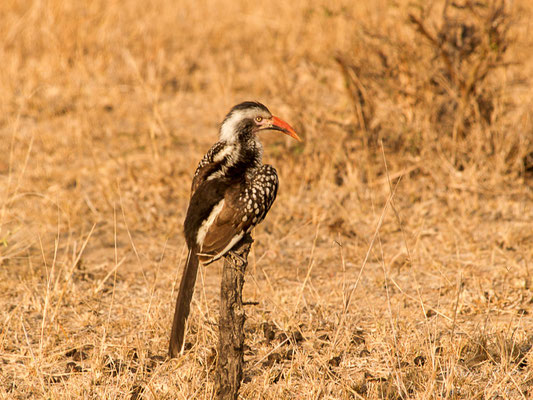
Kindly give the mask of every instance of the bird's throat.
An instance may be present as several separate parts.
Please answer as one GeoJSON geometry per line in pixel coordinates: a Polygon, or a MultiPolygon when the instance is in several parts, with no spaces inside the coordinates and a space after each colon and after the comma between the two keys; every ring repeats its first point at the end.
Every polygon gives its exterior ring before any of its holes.
{"type": "Polygon", "coordinates": [[[207,179],[212,179],[224,176],[230,179],[250,179],[258,168],[262,167],[262,146],[258,139],[256,137],[242,142],[229,143],[216,154],[213,159],[220,166],[214,174],[207,179]]]}

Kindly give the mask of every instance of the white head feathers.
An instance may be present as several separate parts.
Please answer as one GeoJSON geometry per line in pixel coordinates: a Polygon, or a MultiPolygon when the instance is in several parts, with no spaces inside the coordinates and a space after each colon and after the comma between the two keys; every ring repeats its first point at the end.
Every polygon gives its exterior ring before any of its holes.
{"type": "Polygon", "coordinates": [[[253,119],[257,116],[261,116],[264,118],[270,118],[271,114],[266,107],[259,103],[251,102],[245,102],[233,107],[224,120],[220,129],[220,140],[229,143],[235,142],[238,137],[239,124],[246,119],[253,119]]]}

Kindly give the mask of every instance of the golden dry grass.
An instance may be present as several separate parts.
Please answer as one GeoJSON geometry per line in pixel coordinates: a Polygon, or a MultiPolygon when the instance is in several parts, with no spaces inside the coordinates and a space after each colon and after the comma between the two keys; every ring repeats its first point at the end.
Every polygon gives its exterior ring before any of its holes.
{"type": "MultiPolygon", "coordinates": [[[[186,253],[181,231],[194,165],[216,139],[217,125],[231,106],[242,100],[257,99],[295,126],[306,141],[300,145],[273,134],[264,136],[265,161],[275,165],[281,178],[280,195],[266,220],[255,232],[244,299],[260,303],[247,308],[244,399],[416,398],[421,399],[525,399],[533,397],[532,344],[533,199],[529,158],[533,149],[532,6],[528,0],[508,2],[510,32],[504,57],[479,85],[478,97],[465,99],[465,118],[457,124],[457,94],[435,49],[408,18],[426,12],[422,21],[436,33],[444,1],[429,9],[423,3],[376,1],[369,4],[326,0],[255,3],[243,1],[117,1],[3,0],[0,5],[0,309],[0,397],[5,398],[123,398],[172,399],[211,398],[216,344],[220,264],[201,269],[191,315],[187,351],[178,360],[165,360],[175,291],[186,253]],[[334,57],[341,57],[356,75],[344,75],[334,57]],[[492,107],[489,118],[481,118],[488,96],[492,107]]],[[[476,62],[500,50],[487,52],[474,55],[461,71],[467,78],[476,62]]]]}

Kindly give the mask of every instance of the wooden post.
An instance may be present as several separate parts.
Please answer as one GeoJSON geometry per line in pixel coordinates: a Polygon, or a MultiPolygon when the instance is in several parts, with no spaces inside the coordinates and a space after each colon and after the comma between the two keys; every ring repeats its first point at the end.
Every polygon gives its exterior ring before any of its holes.
{"type": "Polygon", "coordinates": [[[237,400],[240,387],[243,376],[243,355],[245,314],[242,301],[242,292],[244,281],[244,276],[247,265],[247,259],[253,239],[247,234],[233,249],[232,254],[225,255],[221,284],[221,294],[219,328],[218,356],[215,389],[218,400],[237,400]]]}

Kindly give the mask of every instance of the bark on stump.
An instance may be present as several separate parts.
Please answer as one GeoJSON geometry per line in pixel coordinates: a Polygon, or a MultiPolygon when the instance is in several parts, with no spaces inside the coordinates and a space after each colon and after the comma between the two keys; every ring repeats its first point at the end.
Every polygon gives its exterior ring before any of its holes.
{"type": "Polygon", "coordinates": [[[217,399],[222,400],[237,400],[243,374],[243,365],[244,327],[245,315],[242,300],[242,292],[244,281],[244,276],[247,265],[247,259],[253,239],[247,234],[235,247],[232,253],[225,256],[221,284],[221,298],[220,307],[219,330],[218,357],[215,388],[217,399]]]}

